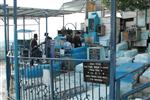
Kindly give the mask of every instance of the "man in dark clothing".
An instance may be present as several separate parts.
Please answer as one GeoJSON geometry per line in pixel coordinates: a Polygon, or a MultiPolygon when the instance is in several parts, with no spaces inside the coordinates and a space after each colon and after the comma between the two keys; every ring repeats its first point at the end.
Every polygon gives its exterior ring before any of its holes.
{"type": "Polygon", "coordinates": [[[72,35],[68,34],[66,36],[66,40],[70,42],[72,45],[73,42],[72,35]]]}
{"type": "Polygon", "coordinates": [[[30,43],[31,49],[31,51],[35,51],[33,50],[36,49],[38,45],[37,40],[37,34],[34,34],[34,37],[31,41],[31,45],[30,43]]]}
{"type": "Polygon", "coordinates": [[[51,47],[51,42],[52,38],[48,36],[48,33],[45,33],[46,38],[45,39],[45,43],[44,41],[45,45],[45,54],[47,58],[50,58],[51,57],[50,53],[51,47]]]}
{"type": "MultiPolygon", "coordinates": [[[[34,34],[34,38],[32,39],[30,44],[31,50],[31,57],[41,57],[42,55],[42,53],[38,47],[37,38],[37,34],[34,34]]],[[[32,58],[30,64],[31,65],[33,65],[34,62],[32,58]]],[[[38,59],[37,61],[39,61],[38,59]]]]}
{"type": "Polygon", "coordinates": [[[77,32],[74,37],[73,40],[75,49],[76,48],[81,46],[81,45],[80,32],[77,32]]]}

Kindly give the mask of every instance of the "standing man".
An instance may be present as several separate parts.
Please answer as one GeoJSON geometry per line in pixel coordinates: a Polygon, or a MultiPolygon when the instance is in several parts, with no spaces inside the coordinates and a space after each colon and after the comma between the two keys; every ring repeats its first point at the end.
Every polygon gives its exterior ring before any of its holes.
{"type": "MultiPolygon", "coordinates": [[[[38,47],[37,38],[38,40],[37,36],[38,38],[37,34],[34,34],[34,38],[31,40],[30,47],[31,52],[30,50],[31,55],[29,56],[34,57],[41,57],[42,55],[42,53],[38,47]]],[[[34,60],[32,58],[30,64],[31,65],[35,64],[34,63],[34,60]]],[[[39,61],[38,59],[37,61],[39,61]]]]}
{"type": "Polygon", "coordinates": [[[75,48],[80,47],[82,42],[81,41],[80,37],[80,33],[81,32],[77,31],[73,39],[74,46],[75,48]]]}
{"type": "Polygon", "coordinates": [[[51,48],[51,42],[52,38],[48,36],[48,33],[45,33],[45,54],[47,58],[50,58],[51,57],[51,53],[50,55],[51,52],[50,53],[51,48]]]}
{"type": "Polygon", "coordinates": [[[36,49],[38,45],[37,41],[38,39],[37,38],[37,34],[34,34],[34,38],[32,39],[30,44],[31,48],[31,52],[35,51],[33,50],[36,49]]]}
{"type": "Polygon", "coordinates": [[[72,48],[72,44],[71,44],[68,39],[69,38],[65,39],[64,45],[65,51],[66,53],[70,53],[70,52],[72,48]]]}

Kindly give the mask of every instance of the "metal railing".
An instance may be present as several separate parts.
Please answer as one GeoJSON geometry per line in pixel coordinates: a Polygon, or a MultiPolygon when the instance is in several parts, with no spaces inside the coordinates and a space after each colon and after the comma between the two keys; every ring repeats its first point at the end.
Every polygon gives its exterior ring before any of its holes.
{"type": "MultiPolygon", "coordinates": [[[[85,82],[84,79],[83,65],[81,64],[84,62],[98,62],[102,63],[103,62],[108,63],[109,61],[90,60],[84,59],[80,59],[60,58],[39,58],[29,57],[31,58],[25,57],[18,57],[19,65],[18,63],[19,73],[19,83],[20,99],[23,100],[74,100],[109,100],[109,85],[89,82],[85,82]],[[34,59],[35,63],[32,67],[30,64],[31,59],[34,59]],[[77,65],[76,62],[82,63],[78,65],[77,65]]],[[[129,75],[135,73],[139,75],[145,71],[150,65],[146,64],[141,67],[138,68],[117,78],[115,82],[116,82],[116,100],[124,99],[126,100],[126,98],[128,99],[130,95],[132,95],[137,92],[141,91],[142,89],[147,88],[149,87],[149,83],[140,86],[132,89],[123,94],[120,93],[122,88],[121,87],[121,81],[129,75]]],[[[13,57],[10,57],[12,65],[13,65],[13,57]]]]}
{"type": "MultiPolygon", "coordinates": [[[[48,58],[42,59],[44,58],[39,58],[29,57],[31,58],[24,57],[20,57],[18,58],[19,64],[18,66],[19,70],[19,83],[20,99],[23,100],[109,100],[109,87],[107,84],[103,84],[87,82],[84,81],[83,68],[84,67],[80,64],[76,66],[76,62],[81,62],[79,63],[86,62],[108,62],[110,61],[105,61],[81,59],[74,59],[66,58],[62,59],[58,58],[48,58]],[[30,62],[33,58],[36,63],[32,66],[30,66],[30,62]],[[46,63],[41,63],[41,62],[45,62],[46,63]]],[[[9,58],[13,61],[13,56],[9,58]]]]}
{"type": "MultiPolygon", "coordinates": [[[[128,97],[136,93],[141,91],[146,88],[149,88],[150,87],[150,83],[148,82],[149,83],[144,83],[138,86],[139,87],[132,88],[132,89],[127,91],[126,93],[122,94],[120,94],[121,90],[120,88],[121,86],[121,81],[122,79],[127,77],[129,75],[135,73],[133,74],[137,74],[138,77],[137,78],[141,76],[150,66],[150,64],[147,64],[143,65],[143,66],[136,69],[128,73],[127,73],[120,77],[116,79],[116,100],[121,100],[119,99],[127,100],[130,98],[128,97]]],[[[133,81],[135,82],[133,83],[131,84],[134,85],[134,83],[137,83],[138,79],[133,81]]]]}
{"type": "MultiPolygon", "coordinates": [[[[150,86],[150,82],[146,83],[145,83],[139,86],[134,89],[129,91],[122,96],[123,100],[128,100],[128,98],[129,96],[134,94],[145,89],[145,88],[149,88],[150,86]]],[[[149,98],[150,100],[150,97],[145,97],[145,98],[149,98]]],[[[146,100],[147,99],[145,99],[145,100],[146,100]]]]}

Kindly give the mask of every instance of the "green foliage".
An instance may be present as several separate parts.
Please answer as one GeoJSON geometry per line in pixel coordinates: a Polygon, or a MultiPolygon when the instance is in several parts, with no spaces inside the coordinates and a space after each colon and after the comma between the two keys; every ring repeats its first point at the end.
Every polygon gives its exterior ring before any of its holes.
{"type": "MultiPolygon", "coordinates": [[[[150,8],[150,0],[117,0],[117,9],[122,11],[131,10],[137,10],[135,9],[141,10],[145,9],[150,8]]],[[[110,1],[112,0],[103,0],[103,4],[107,7],[106,8],[110,9],[110,1]]]]}

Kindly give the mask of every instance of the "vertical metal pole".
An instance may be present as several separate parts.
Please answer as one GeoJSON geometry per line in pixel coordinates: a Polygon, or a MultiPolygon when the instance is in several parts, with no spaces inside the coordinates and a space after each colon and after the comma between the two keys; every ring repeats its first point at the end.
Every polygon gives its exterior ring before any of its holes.
{"type": "Polygon", "coordinates": [[[136,10],[136,24],[138,27],[138,12],[140,11],[136,10]]]}
{"type": "Polygon", "coordinates": [[[116,0],[111,0],[111,35],[110,50],[111,50],[110,55],[110,90],[109,88],[110,91],[109,96],[109,100],[115,100],[115,91],[116,93],[115,88],[115,81],[116,67],[116,0]]]}
{"type": "Polygon", "coordinates": [[[65,29],[65,18],[63,13],[63,29],[65,29]]]}
{"type": "Polygon", "coordinates": [[[47,58],[48,57],[48,53],[49,53],[47,49],[48,48],[47,39],[48,39],[48,17],[46,12],[46,34],[45,34],[46,35],[45,42],[46,42],[45,44],[45,48],[46,50],[45,50],[45,53],[47,58]],[[47,35],[46,34],[47,34],[47,35]]]}
{"type": "MultiPolygon", "coordinates": [[[[87,8],[89,0],[86,0],[86,8],[85,19],[88,20],[88,9],[87,8]]],[[[86,32],[87,34],[88,32],[88,23],[85,30],[86,32]]]]}
{"type": "Polygon", "coordinates": [[[6,73],[7,87],[7,96],[9,96],[9,92],[10,82],[10,69],[8,61],[7,53],[8,49],[8,46],[7,35],[8,37],[7,33],[8,35],[7,30],[7,20],[6,22],[7,18],[7,12],[8,14],[7,10],[6,5],[7,7],[6,2],[6,0],[4,0],[3,10],[4,12],[4,34],[5,38],[4,36],[5,40],[5,55],[6,69],[6,73]]]}
{"type": "Polygon", "coordinates": [[[65,21],[64,10],[64,4],[63,6],[63,29],[65,29],[65,21]]]}
{"type": "Polygon", "coordinates": [[[39,38],[39,45],[40,43],[40,18],[37,19],[39,19],[38,22],[38,26],[39,38]]]}
{"type": "Polygon", "coordinates": [[[48,16],[46,12],[46,33],[48,33],[48,16]]]}
{"type": "Polygon", "coordinates": [[[34,19],[38,25],[38,32],[39,34],[38,33],[39,37],[39,41],[38,41],[40,45],[40,18],[36,18],[34,19]]]}
{"type": "Polygon", "coordinates": [[[8,45],[7,49],[9,50],[9,14],[8,16],[9,12],[9,9],[7,9],[7,45],[8,45]]]}
{"type": "Polygon", "coordinates": [[[116,100],[120,100],[120,79],[116,81],[116,100]]]}
{"type": "Polygon", "coordinates": [[[65,29],[65,17],[63,13],[63,29],[65,29]]]}
{"type": "Polygon", "coordinates": [[[25,16],[23,16],[23,42],[25,48],[25,16]]]}
{"type": "MultiPolygon", "coordinates": [[[[7,15],[6,13],[7,17],[7,54],[10,49],[9,46],[10,46],[9,41],[9,8],[7,8],[7,15]]],[[[9,79],[8,83],[9,85],[8,86],[8,90],[10,88],[10,84],[11,72],[10,59],[11,58],[7,57],[7,61],[8,71],[7,69],[8,75],[8,81],[9,79]]],[[[9,95],[8,94],[8,96],[9,96],[9,95]]]]}
{"type": "Polygon", "coordinates": [[[14,16],[14,61],[15,65],[14,63],[15,67],[14,65],[15,75],[15,92],[16,94],[15,95],[16,99],[14,100],[20,100],[20,92],[19,79],[19,75],[18,60],[18,51],[17,44],[18,46],[17,39],[17,0],[14,0],[14,4],[13,2],[14,7],[13,11],[14,15],[13,18],[14,16]]]}
{"type": "Polygon", "coordinates": [[[74,23],[76,24],[72,26],[75,26],[75,30],[77,30],[77,23],[74,23]]]}
{"type": "Polygon", "coordinates": [[[86,9],[85,18],[88,19],[88,9],[87,8],[89,0],[86,0],[86,9]]]}
{"type": "MultiPolygon", "coordinates": [[[[53,85],[54,81],[53,75],[54,77],[53,73],[54,69],[53,71],[53,61],[54,63],[53,59],[51,62],[50,71],[51,85],[51,100],[55,100],[54,94],[55,96],[54,89],[54,83],[53,85]]],[[[51,40],[51,58],[54,58],[54,41],[51,40]]]]}
{"type": "Polygon", "coordinates": [[[148,9],[146,7],[145,12],[145,27],[147,24],[147,15],[148,17],[147,13],[148,9]]]}

